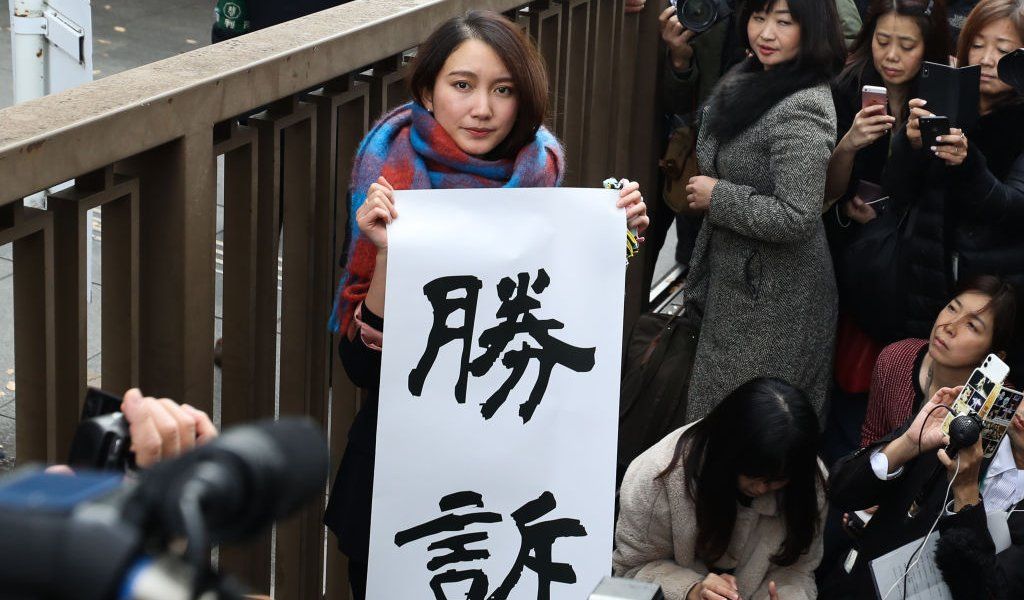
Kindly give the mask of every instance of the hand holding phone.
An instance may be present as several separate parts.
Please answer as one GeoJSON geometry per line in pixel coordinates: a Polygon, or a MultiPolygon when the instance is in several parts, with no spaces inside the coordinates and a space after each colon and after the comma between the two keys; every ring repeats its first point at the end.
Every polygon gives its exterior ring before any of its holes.
{"type": "Polygon", "coordinates": [[[940,116],[933,115],[919,117],[919,124],[922,146],[926,148],[930,148],[937,145],[937,138],[941,136],[949,135],[950,131],[949,119],[945,116],[940,116]]]}
{"type": "Polygon", "coordinates": [[[867,85],[862,88],[862,108],[854,117],[853,122],[840,143],[847,152],[856,152],[872,144],[892,129],[895,119],[887,113],[887,92],[885,87],[867,85]]]}
{"type": "MultiPolygon", "coordinates": [[[[882,86],[865,85],[862,89],[862,109],[878,105],[887,107],[887,89],[882,86]]],[[[880,114],[888,114],[886,110],[880,114]]]]}

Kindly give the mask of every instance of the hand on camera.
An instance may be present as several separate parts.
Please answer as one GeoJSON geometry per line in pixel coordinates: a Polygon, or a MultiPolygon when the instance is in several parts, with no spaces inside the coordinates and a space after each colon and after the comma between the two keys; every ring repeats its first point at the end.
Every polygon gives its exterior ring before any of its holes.
{"type": "Polygon", "coordinates": [[[380,250],[387,250],[387,227],[398,215],[394,205],[393,193],[395,188],[382,176],[369,187],[366,199],[356,213],[356,218],[360,231],[380,250]]]}
{"type": "Polygon", "coordinates": [[[896,118],[885,113],[886,109],[885,105],[873,105],[862,109],[855,115],[853,123],[849,130],[844,136],[841,143],[845,142],[853,151],[858,151],[868,146],[892,129],[896,118]]]}
{"type": "Polygon", "coordinates": [[[862,225],[867,223],[877,218],[877,213],[872,205],[866,203],[858,196],[854,196],[850,201],[844,204],[843,209],[848,218],[862,225]]]}
{"type": "Polygon", "coordinates": [[[706,211],[709,207],[714,186],[718,183],[717,179],[701,175],[690,178],[686,187],[687,195],[687,201],[691,210],[698,211],[706,211]]]}
{"type": "Polygon", "coordinates": [[[635,229],[639,232],[643,232],[648,227],[650,220],[647,214],[647,206],[639,189],[639,183],[624,179],[623,178],[618,201],[616,207],[621,208],[626,208],[627,228],[635,229]]]}
{"type": "Polygon", "coordinates": [[[676,12],[676,7],[670,6],[659,15],[661,37],[668,48],[672,67],[677,72],[682,72],[690,68],[694,51],[689,42],[696,34],[692,31],[687,29],[679,22],[676,12]]]}
{"type": "Polygon", "coordinates": [[[928,402],[924,404],[907,430],[902,436],[916,454],[919,448],[922,453],[944,447],[948,444],[949,440],[947,435],[943,433],[941,426],[949,411],[938,407],[942,406],[950,407],[961,390],[962,386],[952,388],[940,388],[928,402]]]}
{"type": "Polygon", "coordinates": [[[738,588],[736,580],[734,576],[727,574],[712,574],[707,575],[704,580],[693,587],[688,595],[687,600],[741,600],[738,592],[738,588]]]}
{"type": "Polygon", "coordinates": [[[128,422],[132,444],[131,449],[135,454],[136,466],[149,467],[159,461],[177,456],[216,437],[218,433],[210,419],[205,413],[186,404],[180,405],[166,398],[143,397],[137,388],[126,391],[120,410],[128,422]]]}
{"type": "Polygon", "coordinates": [[[913,148],[920,149],[922,146],[919,118],[925,116],[933,116],[933,114],[924,108],[926,101],[922,99],[916,98],[909,101],[910,114],[907,122],[906,133],[907,137],[913,148]]]}
{"type": "Polygon", "coordinates": [[[949,135],[941,136],[937,137],[936,140],[928,140],[931,144],[930,149],[937,157],[941,159],[949,166],[958,166],[963,163],[967,156],[968,150],[968,141],[966,135],[959,129],[951,127],[949,135]]]}

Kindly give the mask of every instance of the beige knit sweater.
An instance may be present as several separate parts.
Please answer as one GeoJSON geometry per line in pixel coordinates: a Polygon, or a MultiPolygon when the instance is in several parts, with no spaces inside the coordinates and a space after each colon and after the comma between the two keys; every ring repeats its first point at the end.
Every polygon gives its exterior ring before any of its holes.
{"type": "MultiPolygon", "coordinates": [[[[634,460],[628,469],[620,490],[620,512],[615,535],[616,541],[613,563],[615,575],[656,582],[662,586],[666,600],[685,600],[689,590],[708,574],[708,567],[695,557],[696,528],[695,507],[686,490],[685,477],[681,466],[665,477],[654,479],[671,462],[675,446],[685,427],[674,431],[634,460]]],[[[749,507],[738,506],[736,522],[729,548],[715,566],[722,569],[733,569],[742,600],[768,600],[768,581],[776,581],[779,600],[813,600],[817,595],[813,572],[822,556],[821,527],[809,551],[790,566],[781,567],[772,563],[769,558],[778,551],[786,535],[783,517],[777,514],[776,495],[770,494],[755,499],[749,507]]],[[[819,489],[819,522],[824,523],[826,504],[823,489],[819,489]]]]}

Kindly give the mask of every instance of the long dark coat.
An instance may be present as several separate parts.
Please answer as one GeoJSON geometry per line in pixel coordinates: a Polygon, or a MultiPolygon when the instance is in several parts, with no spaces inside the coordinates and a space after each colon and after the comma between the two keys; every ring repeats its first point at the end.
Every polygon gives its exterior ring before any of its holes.
{"type": "Polygon", "coordinates": [[[701,173],[719,179],[713,190],[710,206],[697,240],[688,281],[688,305],[702,314],[702,324],[689,393],[688,421],[702,417],[732,390],[755,376],[777,376],[804,390],[820,414],[830,379],[837,310],[837,294],[834,273],[821,217],[826,169],[836,138],[836,114],[827,83],[800,90],[778,101],[747,129],[723,145],[703,126],[698,138],[698,157],[701,173]]]}

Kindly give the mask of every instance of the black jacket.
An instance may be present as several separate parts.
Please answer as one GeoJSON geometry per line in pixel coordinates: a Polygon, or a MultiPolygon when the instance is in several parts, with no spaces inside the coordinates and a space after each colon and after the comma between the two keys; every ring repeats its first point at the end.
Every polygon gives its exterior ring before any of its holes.
{"type": "MultiPolygon", "coordinates": [[[[927,337],[937,315],[951,296],[957,283],[979,274],[1000,275],[1024,291],[1024,236],[1019,234],[1024,218],[1024,102],[1003,106],[982,117],[968,135],[968,156],[963,165],[949,168],[926,150],[914,151],[902,130],[896,137],[885,178],[885,188],[892,193],[894,205],[908,211],[908,237],[903,258],[907,287],[902,291],[906,328],[895,337],[927,337]]],[[[1020,361],[1019,352],[1011,352],[1011,363],[1020,361]]]]}
{"type": "MultiPolygon", "coordinates": [[[[376,437],[381,359],[381,352],[367,347],[358,334],[352,341],[343,332],[339,346],[339,355],[347,374],[353,383],[365,392],[358,412],[348,433],[348,442],[332,487],[323,521],[337,537],[339,549],[351,559],[365,564],[368,558],[376,437]]],[[[363,306],[362,319],[370,326],[383,332],[384,320],[372,313],[363,306]]]]}
{"type": "MultiPolygon", "coordinates": [[[[908,424],[878,442],[842,459],[836,464],[829,481],[829,501],[840,510],[850,512],[878,505],[878,509],[864,530],[857,545],[858,557],[852,572],[848,575],[841,568],[826,578],[820,593],[822,599],[844,598],[859,599],[875,597],[874,587],[868,564],[871,560],[925,535],[943,509],[947,486],[946,472],[933,452],[927,452],[906,463],[900,476],[887,481],[879,480],[871,469],[870,460],[871,454],[905,432],[908,424]],[[909,511],[915,503],[919,509],[910,517],[909,511]]],[[[940,518],[940,522],[952,527],[969,516],[963,512],[940,518]]]]}
{"type": "MultiPolygon", "coordinates": [[[[843,206],[855,195],[860,180],[882,185],[884,172],[888,159],[892,133],[886,133],[873,143],[857,152],[854,158],[847,188],[842,196],[823,216],[826,231],[839,285],[841,307],[852,300],[843,296],[846,275],[841,268],[843,254],[849,244],[857,239],[863,228],[860,224],[846,217],[843,206]]],[[[861,109],[861,89],[863,85],[881,85],[881,78],[874,74],[873,70],[863,78],[857,77],[846,77],[835,80],[832,85],[832,92],[837,118],[837,146],[852,126],[855,116],[861,109]]]]}
{"type": "MultiPolygon", "coordinates": [[[[943,578],[949,586],[954,600],[1014,600],[1024,597],[1024,515],[1017,513],[1011,514],[1008,521],[1012,545],[997,555],[987,524],[987,519],[982,505],[963,509],[963,517],[957,520],[948,519],[939,523],[940,536],[936,550],[936,562],[943,574],[943,578]]],[[[1016,506],[1016,510],[1024,509],[1023,501],[1016,506]]]]}

